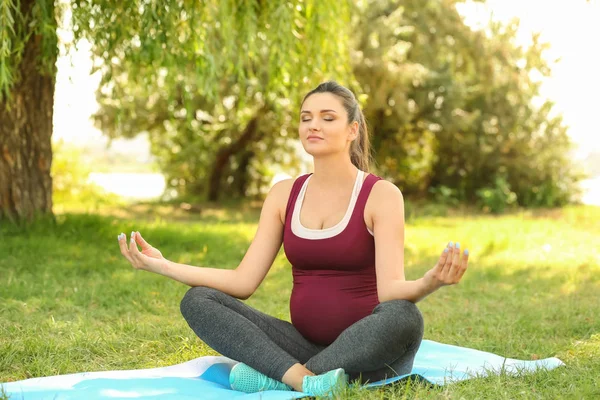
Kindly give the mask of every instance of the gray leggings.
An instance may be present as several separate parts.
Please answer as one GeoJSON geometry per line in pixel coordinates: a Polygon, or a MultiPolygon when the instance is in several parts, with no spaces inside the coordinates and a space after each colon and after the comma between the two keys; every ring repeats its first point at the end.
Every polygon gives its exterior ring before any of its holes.
{"type": "Polygon", "coordinates": [[[286,371],[296,363],[306,364],[306,368],[317,375],[338,368],[343,368],[350,376],[351,381],[357,380],[362,383],[372,382],[411,372],[414,359],[423,337],[423,320],[420,312],[414,303],[404,300],[385,301],[376,306],[371,314],[358,321],[343,331],[334,342],[327,346],[312,343],[303,337],[290,322],[278,319],[254,309],[236,298],[215,289],[200,286],[189,289],[181,301],[180,309],[183,316],[196,335],[214,350],[227,357],[246,364],[272,378],[281,381],[286,371]]]}

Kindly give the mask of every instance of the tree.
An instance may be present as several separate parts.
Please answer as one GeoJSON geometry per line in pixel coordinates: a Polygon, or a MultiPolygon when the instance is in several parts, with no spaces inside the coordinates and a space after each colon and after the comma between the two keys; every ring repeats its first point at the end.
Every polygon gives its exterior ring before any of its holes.
{"type": "Polygon", "coordinates": [[[0,5],[0,219],[7,217],[12,220],[31,219],[38,213],[52,213],[52,180],[50,174],[52,160],[51,141],[54,89],[56,69],[57,45],[56,24],[54,20],[55,7],[53,0],[47,1],[23,0],[16,2],[9,0],[1,0],[0,5]]]}
{"type": "MultiPolygon", "coordinates": [[[[514,45],[517,24],[491,24],[488,32],[474,31],[465,24],[457,9],[460,0],[371,0],[362,2],[353,14],[351,63],[356,82],[346,79],[357,93],[366,93],[365,114],[372,128],[377,172],[401,187],[406,195],[427,195],[430,190],[458,200],[473,202],[481,200],[479,193],[508,191],[507,196],[516,195],[521,205],[557,205],[566,203],[576,178],[565,152],[556,150],[570,146],[560,117],[550,117],[551,102],[538,107],[533,104],[540,87],[531,74],[546,75],[551,71],[541,56],[546,46],[538,41],[526,49],[514,45]]],[[[112,90],[99,96],[102,105],[98,119],[103,130],[116,135],[130,134],[145,130],[150,133],[153,150],[170,182],[180,193],[207,194],[209,199],[244,195],[270,183],[269,166],[284,162],[291,152],[288,137],[294,137],[292,119],[298,104],[287,96],[270,96],[264,88],[271,79],[260,60],[243,65],[258,78],[241,87],[235,78],[225,80],[219,89],[218,102],[208,99],[190,83],[176,82],[174,86],[160,80],[151,87],[129,82],[127,70],[112,79],[112,90]],[[184,94],[192,96],[192,113],[188,113],[184,103],[184,94]],[[239,95],[242,91],[251,101],[243,102],[239,95]],[[176,92],[178,101],[172,102],[170,92],[176,92]]],[[[316,71],[313,75],[317,83],[323,75],[316,71]]]]}
{"type": "MultiPolygon", "coordinates": [[[[102,82],[97,98],[101,107],[96,117],[99,127],[111,137],[129,137],[147,131],[154,151],[169,186],[176,188],[180,194],[200,195],[216,202],[220,197],[243,196],[252,184],[268,183],[267,165],[280,162],[290,147],[284,137],[290,113],[296,113],[301,93],[327,77],[348,81],[351,76],[348,58],[349,12],[351,3],[310,1],[271,1],[255,3],[255,7],[236,10],[227,2],[217,2],[210,20],[219,21],[220,27],[208,27],[205,32],[192,38],[180,37],[195,48],[205,46],[215,54],[222,51],[218,58],[224,72],[217,79],[199,80],[196,71],[198,62],[192,57],[145,68],[139,61],[144,46],[126,43],[111,62],[110,78],[102,82]]],[[[95,52],[102,55],[105,51],[105,46],[100,44],[95,52]]],[[[138,38],[141,43],[155,40],[138,38]]]]}
{"type": "Polygon", "coordinates": [[[443,190],[461,201],[475,202],[481,189],[493,188],[501,182],[516,195],[519,203],[525,206],[555,206],[567,203],[579,176],[572,166],[567,153],[570,143],[561,116],[552,116],[552,101],[537,105],[540,83],[535,77],[548,76],[551,68],[541,55],[548,46],[534,36],[532,45],[524,49],[514,43],[518,23],[502,24],[492,22],[486,31],[476,31],[466,26],[456,7],[460,1],[386,0],[366,1],[356,22],[353,61],[355,77],[369,98],[365,107],[365,114],[373,129],[375,157],[380,173],[398,185],[408,195],[427,194],[428,189],[443,190]]]}
{"type": "MultiPolygon", "coordinates": [[[[53,97],[58,49],[57,26],[71,16],[74,43],[84,38],[92,42],[92,51],[103,74],[102,91],[124,96],[130,92],[119,90],[119,78],[127,80],[137,92],[144,91],[149,102],[154,101],[153,94],[165,95],[163,112],[185,114],[187,123],[193,126],[196,115],[203,115],[195,102],[198,98],[213,105],[223,101],[224,87],[237,88],[232,94],[238,107],[253,101],[246,88],[259,81],[263,86],[263,103],[242,121],[248,129],[235,132],[238,136],[216,153],[228,162],[237,147],[244,148],[244,142],[254,138],[249,132],[245,138],[238,133],[251,131],[253,118],[260,118],[265,104],[268,111],[279,98],[295,98],[310,82],[306,77],[317,71],[319,75],[348,76],[347,40],[350,3],[345,1],[328,4],[318,1],[211,0],[199,2],[195,0],[140,1],[74,0],[69,3],[56,3],[52,0],[0,0],[0,139],[2,155],[0,159],[0,219],[30,220],[38,213],[52,214],[51,146],[53,97]],[[163,87],[173,89],[161,94],[163,87]]],[[[134,97],[111,97],[118,109],[114,131],[124,136],[138,134],[137,130],[127,130],[126,120],[135,117],[134,97]]],[[[223,180],[217,171],[212,176],[215,181],[223,180]]],[[[238,162],[252,157],[250,150],[238,162]]]]}

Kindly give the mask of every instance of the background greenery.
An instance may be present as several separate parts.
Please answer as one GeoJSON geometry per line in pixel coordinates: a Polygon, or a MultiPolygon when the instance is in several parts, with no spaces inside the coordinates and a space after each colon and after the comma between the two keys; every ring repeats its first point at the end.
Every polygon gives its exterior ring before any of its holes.
{"type": "MultiPolygon", "coordinates": [[[[530,47],[520,47],[515,40],[517,24],[491,24],[479,32],[467,27],[456,9],[457,0],[268,1],[212,1],[171,0],[159,2],[80,0],[59,3],[52,0],[0,0],[0,106],[10,106],[10,95],[23,70],[53,75],[59,47],[57,29],[71,30],[75,41],[86,38],[92,43],[96,67],[104,76],[97,96],[101,107],[94,120],[110,138],[129,138],[147,132],[158,167],[183,197],[171,203],[127,204],[86,182],[92,166],[77,149],[56,144],[52,166],[55,221],[43,218],[24,228],[0,223],[0,381],[95,370],[141,368],[168,365],[215,353],[196,338],[179,314],[178,304],[187,287],[164,278],[131,269],[118,251],[116,234],[138,229],[171,260],[209,267],[236,268],[255,232],[260,198],[276,171],[300,172],[296,133],[298,106],[304,92],[326,79],[336,79],[357,92],[373,133],[375,173],[397,184],[406,195],[406,275],[415,280],[431,267],[445,243],[458,240],[472,252],[470,269],[461,285],[442,289],[419,304],[426,318],[426,338],[524,359],[559,356],[567,367],[518,377],[497,376],[436,388],[414,383],[365,393],[355,388],[346,398],[594,398],[599,396],[600,323],[597,316],[600,261],[597,256],[599,207],[566,206],[577,194],[576,183],[583,175],[569,158],[570,144],[562,118],[553,114],[553,104],[539,99],[540,79],[551,73],[551,63],[542,57],[547,46],[536,37],[530,47]],[[20,65],[24,47],[40,52],[35,65],[20,65]],[[178,205],[186,196],[199,202],[187,212],[178,205]]],[[[267,278],[247,303],[286,320],[291,286],[290,266],[280,253],[267,278]]],[[[15,108],[6,118],[17,115],[31,127],[43,126],[15,108]]],[[[94,167],[126,163],[125,159],[95,159],[94,167]]],[[[14,182],[30,182],[10,175],[14,182]]]]}
{"type": "MultiPolygon", "coordinates": [[[[0,302],[2,321],[0,328],[0,382],[52,375],[99,370],[146,368],[164,366],[215,353],[197,338],[179,314],[179,302],[188,287],[169,279],[133,269],[120,254],[116,238],[119,233],[138,230],[169,259],[188,264],[222,268],[236,268],[257,229],[258,209],[249,205],[232,207],[205,207],[199,216],[169,205],[134,205],[124,207],[101,207],[96,214],[60,213],[55,224],[43,220],[26,229],[0,225],[0,302]]],[[[516,211],[497,218],[464,209],[444,208],[445,217],[434,216],[441,206],[426,206],[412,203],[406,229],[406,278],[416,279],[433,266],[440,250],[450,240],[459,241],[472,252],[469,271],[459,286],[443,288],[418,304],[425,317],[425,338],[527,360],[558,356],[567,366],[520,377],[498,376],[435,388],[416,383],[365,393],[355,388],[345,398],[450,398],[596,398],[600,393],[598,383],[600,347],[600,322],[596,311],[600,286],[600,261],[593,249],[600,231],[596,222],[600,216],[598,207],[570,207],[540,211],[516,211]]],[[[291,291],[291,272],[282,250],[258,291],[246,302],[274,316],[289,320],[288,302],[291,291]]]]}
{"type": "MultiPolygon", "coordinates": [[[[259,197],[267,190],[275,173],[282,169],[292,175],[299,173],[299,154],[295,149],[299,105],[304,93],[325,79],[336,79],[357,93],[373,134],[374,172],[398,185],[406,196],[414,198],[434,197],[445,202],[477,204],[484,211],[498,212],[517,205],[529,207],[555,207],[574,201],[578,195],[577,181],[585,175],[570,159],[571,144],[561,116],[553,113],[553,103],[540,98],[541,79],[550,75],[552,63],[543,56],[549,46],[535,35],[527,48],[516,43],[517,20],[505,25],[493,21],[483,30],[471,30],[456,9],[457,0],[370,0],[335,3],[339,9],[331,10],[317,2],[269,2],[270,7],[205,7],[203,17],[243,29],[234,36],[226,29],[204,31],[202,46],[224,45],[225,51],[208,71],[221,71],[221,79],[207,81],[195,62],[179,48],[174,55],[160,56],[149,69],[140,63],[149,49],[135,45],[136,40],[153,40],[159,32],[128,33],[118,40],[104,39],[104,32],[79,30],[96,44],[93,51],[107,69],[97,95],[101,107],[95,118],[99,127],[110,137],[132,137],[147,131],[159,166],[167,178],[167,184],[183,195],[209,199],[259,197]],[[317,33],[310,25],[319,21],[335,24],[317,33]],[[248,60],[240,60],[238,49],[252,48],[248,60]],[[305,61],[316,67],[306,70],[305,61]],[[278,56],[277,68],[270,62],[278,56]],[[279,33],[278,38],[264,36],[279,33]]],[[[97,15],[78,14],[79,21],[105,18],[97,15]]],[[[169,12],[161,18],[171,24],[176,17],[169,12]]]]}
{"type": "MultiPolygon", "coordinates": [[[[24,73],[45,73],[47,93],[52,90],[57,53],[75,48],[82,38],[90,42],[95,68],[102,76],[97,95],[100,106],[94,120],[110,139],[148,134],[158,166],[167,178],[167,185],[185,196],[207,199],[259,197],[267,190],[278,169],[295,176],[299,171],[296,131],[299,105],[304,93],[326,79],[334,79],[356,91],[373,132],[374,172],[398,185],[406,196],[417,198],[432,196],[449,204],[462,203],[475,204],[485,211],[499,212],[508,207],[554,207],[570,203],[578,197],[577,182],[585,175],[571,160],[571,144],[561,116],[553,113],[553,103],[540,97],[541,80],[551,74],[552,61],[543,57],[549,46],[535,35],[530,45],[524,47],[516,42],[517,21],[504,24],[493,22],[479,31],[467,26],[456,8],[462,0],[367,0],[324,2],[314,0],[246,1],[216,1],[165,0],[160,2],[91,0],[56,1],[52,0],[0,1],[0,106],[20,107],[10,96],[24,73]],[[26,48],[37,56],[22,58],[26,48]],[[22,65],[22,60],[40,65],[22,65]]],[[[5,212],[11,215],[25,206],[15,203],[5,212]]],[[[29,126],[44,126],[37,114],[29,126]]],[[[12,153],[22,150],[16,140],[8,151],[12,153]]],[[[3,165],[10,177],[20,182],[13,170],[3,165]]],[[[45,146],[40,158],[49,159],[51,154],[45,146]]],[[[35,195],[48,199],[47,187],[35,195]]],[[[45,141],[47,130],[33,141],[45,141]]]]}

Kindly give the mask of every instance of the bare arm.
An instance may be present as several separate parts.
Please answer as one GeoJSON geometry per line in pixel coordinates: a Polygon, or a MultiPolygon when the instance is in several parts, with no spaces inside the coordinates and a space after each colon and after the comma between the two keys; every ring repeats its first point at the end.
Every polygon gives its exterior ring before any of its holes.
{"type": "Polygon", "coordinates": [[[252,295],[266,276],[281,246],[283,237],[283,220],[281,216],[282,206],[285,207],[291,184],[293,180],[289,179],[277,183],[271,189],[263,205],[256,234],[248,250],[238,267],[234,270],[200,267],[172,262],[162,257],[158,251],[156,259],[150,254],[154,249],[142,239],[138,232],[135,237],[142,247],[142,254],[138,251],[137,246],[132,245],[127,253],[123,253],[136,268],[148,270],[170,278],[190,286],[205,286],[214,288],[237,298],[246,299],[252,295]]]}
{"type": "Polygon", "coordinates": [[[443,252],[436,266],[426,273],[423,277],[416,280],[406,280],[404,272],[404,204],[402,194],[398,188],[390,182],[384,181],[373,186],[373,200],[375,204],[373,215],[373,219],[376,253],[376,267],[378,296],[380,302],[396,299],[403,299],[416,303],[443,286],[458,283],[467,268],[468,252],[460,260],[460,249],[449,249],[443,252]]]}
{"type": "Polygon", "coordinates": [[[412,281],[405,281],[404,264],[404,204],[402,194],[398,188],[389,181],[379,181],[373,188],[372,195],[375,205],[373,215],[373,227],[375,239],[377,285],[379,301],[382,302],[395,299],[403,299],[416,302],[435,290],[427,286],[422,280],[412,281]]]}
{"type": "Polygon", "coordinates": [[[244,294],[243,289],[239,283],[238,275],[236,270],[221,269],[217,268],[201,267],[177,263],[165,259],[165,265],[160,274],[185,284],[192,287],[197,286],[207,286],[221,291],[237,298],[243,298],[244,294]]]}

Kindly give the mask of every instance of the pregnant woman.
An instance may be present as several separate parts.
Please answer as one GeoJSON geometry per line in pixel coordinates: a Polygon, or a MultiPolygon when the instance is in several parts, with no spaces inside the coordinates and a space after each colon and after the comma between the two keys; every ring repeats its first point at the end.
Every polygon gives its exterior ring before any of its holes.
{"type": "Polygon", "coordinates": [[[353,92],[334,82],[324,82],[307,94],[303,100],[299,114],[299,138],[305,151],[313,157],[315,172],[279,182],[273,186],[264,201],[256,234],[242,261],[235,270],[198,267],[171,262],[144,240],[139,232],[132,232],[129,246],[124,233],[118,236],[121,252],[135,268],[157,273],[191,286],[180,304],[182,315],[198,337],[219,353],[240,362],[230,372],[230,382],[233,389],[250,393],[265,390],[297,390],[316,396],[332,396],[343,391],[349,381],[374,381],[409,373],[423,336],[423,319],[415,303],[443,286],[458,283],[467,268],[468,250],[461,251],[459,243],[450,242],[442,252],[435,266],[416,281],[405,280],[404,270],[404,206],[402,193],[394,184],[369,172],[370,149],[366,122],[353,92]],[[260,312],[242,302],[255,292],[267,274],[282,244],[287,258],[292,267],[293,287],[290,302],[291,323],[260,312]]]}

